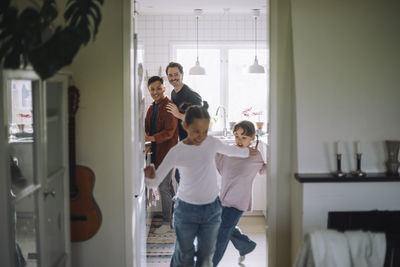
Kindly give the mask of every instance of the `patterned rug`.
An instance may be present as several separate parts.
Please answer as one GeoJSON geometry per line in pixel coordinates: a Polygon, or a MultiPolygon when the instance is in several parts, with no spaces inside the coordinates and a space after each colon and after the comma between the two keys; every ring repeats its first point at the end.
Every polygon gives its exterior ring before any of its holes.
{"type": "Polygon", "coordinates": [[[173,232],[158,235],[154,233],[154,230],[158,228],[162,223],[162,219],[158,217],[154,217],[153,219],[147,239],[146,251],[147,255],[147,259],[148,267],[153,266],[151,267],[156,267],[169,266],[169,263],[174,250],[175,242],[175,233],[173,232]]]}

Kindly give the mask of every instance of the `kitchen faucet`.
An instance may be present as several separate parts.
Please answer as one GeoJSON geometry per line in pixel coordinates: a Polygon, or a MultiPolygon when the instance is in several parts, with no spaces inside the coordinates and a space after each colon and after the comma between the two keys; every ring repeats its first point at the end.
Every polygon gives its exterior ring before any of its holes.
{"type": "Polygon", "coordinates": [[[220,108],[222,108],[224,112],[223,116],[224,120],[223,136],[226,137],[227,135],[227,130],[226,117],[227,119],[226,109],[221,105],[217,108],[216,113],[216,117],[218,114],[218,112],[220,108]]]}

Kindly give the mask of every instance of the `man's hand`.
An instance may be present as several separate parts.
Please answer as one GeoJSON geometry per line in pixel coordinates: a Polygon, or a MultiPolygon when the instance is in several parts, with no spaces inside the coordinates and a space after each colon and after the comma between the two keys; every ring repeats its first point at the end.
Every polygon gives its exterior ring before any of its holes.
{"type": "Polygon", "coordinates": [[[145,177],[150,178],[155,178],[156,174],[156,172],[154,164],[151,164],[145,168],[144,167],[144,171],[145,177]]]}
{"type": "Polygon", "coordinates": [[[184,114],[180,113],[176,105],[172,103],[168,103],[170,104],[167,104],[166,108],[169,113],[170,113],[175,117],[181,120],[185,119],[184,118],[184,114]]]}

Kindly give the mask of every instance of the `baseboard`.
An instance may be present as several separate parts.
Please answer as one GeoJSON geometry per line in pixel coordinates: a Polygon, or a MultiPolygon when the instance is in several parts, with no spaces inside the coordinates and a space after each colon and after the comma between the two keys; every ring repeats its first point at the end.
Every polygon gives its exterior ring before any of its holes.
{"type": "Polygon", "coordinates": [[[244,212],[242,216],[250,217],[253,216],[260,216],[265,217],[264,212],[261,210],[255,210],[251,211],[248,211],[244,212]]]}

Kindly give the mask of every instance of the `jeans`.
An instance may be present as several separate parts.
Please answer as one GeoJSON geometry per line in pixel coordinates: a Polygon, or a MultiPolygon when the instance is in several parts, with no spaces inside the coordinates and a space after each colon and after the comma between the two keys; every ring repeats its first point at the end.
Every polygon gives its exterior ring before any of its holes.
{"type": "Polygon", "coordinates": [[[174,253],[171,260],[170,267],[212,267],[212,258],[215,250],[215,246],[219,227],[221,222],[221,217],[222,207],[219,198],[211,203],[203,205],[194,205],[183,201],[178,198],[174,198],[174,213],[173,218],[174,228],[176,235],[176,240],[174,253]],[[194,242],[196,238],[197,244],[195,249],[194,242]]]}
{"type": "Polygon", "coordinates": [[[167,222],[168,224],[171,222],[172,208],[172,199],[175,193],[172,184],[172,176],[173,170],[171,170],[164,179],[159,186],[159,190],[161,198],[162,206],[163,221],[166,225],[167,222]]]}
{"type": "Polygon", "coordinates": [[[215,253],[213,257],[213,263],[216,267],[221,260],[225,252],[228,245],[229,241],[231,241],[242,257],[253,250],[256,244],[240,231],[239,227],[236,226],[243,213],[243,211],[237,209],[232,207],[223,207],[222,216],[221,215],[222,220],[218,235],[215,253]]]}

